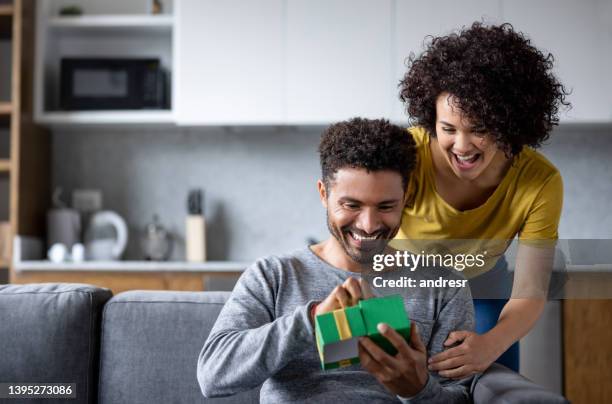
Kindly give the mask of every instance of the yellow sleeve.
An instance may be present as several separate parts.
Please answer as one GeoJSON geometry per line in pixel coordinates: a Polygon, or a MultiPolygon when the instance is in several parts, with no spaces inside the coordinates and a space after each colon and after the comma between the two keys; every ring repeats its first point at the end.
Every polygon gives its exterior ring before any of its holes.
{"type": "Polygon", "coordinates": [[[543,186],[538,193],[527,215],[525,222],[519,232],[519,240],[554,240],[558,239],[558,229],[563,202],[563,183],[560,173],[556,172],[543,186]]]}

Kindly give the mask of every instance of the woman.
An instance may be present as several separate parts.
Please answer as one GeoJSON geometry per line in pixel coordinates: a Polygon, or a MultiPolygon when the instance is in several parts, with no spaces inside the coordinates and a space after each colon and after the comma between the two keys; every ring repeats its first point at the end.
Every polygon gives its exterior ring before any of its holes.
{"type": "MultiPolygon", "coordinates": [[[[401,230],[396,240],[474,240],[472,247],[490,244],[486,265],[464,272],[477,283],[480,279],[489,288],[498,290],[509,276],[503,253],[510,241],[518,234],[519,241],[512,290],[512,300],[501,300],[501,292],[494,292],[491,300],[475,300],[477,333],[459,330],[450,334],[445,344],[449,349],[430,358],[430,369],[444,377],[459,378],[483,371],[512,346],[502,362],[518,371],[518,340],[531,329],[543,310],[562,205],[562,179],[557,169],[534,149],[543,144],[558,121],[558,108],[570,104],[565,101],[566,91],[552,73],[553,57],[539,51],[520,33],[515,32],[511,25],[491,26],[475,23],[469,28],[449,36],[433,38],[424,53],[410,59],[409,69],[401,83],[401,98],[415,127],[409,129],[417,144],[419,161],[411,177],[409,200],[404,211],[401,230]]],[[[472,287],[473,294],[478,298],[478,292],[472,287]]]]}

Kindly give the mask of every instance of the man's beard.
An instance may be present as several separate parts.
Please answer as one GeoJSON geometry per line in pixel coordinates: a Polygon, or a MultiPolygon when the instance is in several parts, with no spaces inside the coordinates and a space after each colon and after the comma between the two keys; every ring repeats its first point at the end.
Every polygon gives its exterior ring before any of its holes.
{"type": "Polygon", "coordinates": [[[376,240],[370,241],[362,241],[362,247],[359,249],[351,245],[348,239],[349,235],[348,233],[352,231],[359,234],[360,232],[349,225],[339,229],[330,222],[328,211],[327,214],[327,225],[330,232],[340,245],[345,253],[355,262],[365,266],[372,266],[373,257],[378,254],[383,253],[388,243],[395,235],[399,229],[399,225],[394,229],[384,226],[379,229],[376,240]]]}

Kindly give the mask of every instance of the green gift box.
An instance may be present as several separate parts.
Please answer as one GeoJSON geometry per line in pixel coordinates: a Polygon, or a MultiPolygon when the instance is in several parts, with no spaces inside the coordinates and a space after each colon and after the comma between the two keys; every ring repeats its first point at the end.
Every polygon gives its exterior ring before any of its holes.
{"type": "Polygon", "coordinates": [[[391,296],[361,300],[358,305],[315,316],[315,326],[316,342],[323,370],[327,370],[359,363],[358,350],[358,337],[366,336],[370,338],[385,351],[391,355],[395,355],[397,351],[391,343],[377,331],[378,323],[386,323],[394,329],[408,341],[410,334],[410,321],[405,310],[402,297],[398,295],[391,296]]]}

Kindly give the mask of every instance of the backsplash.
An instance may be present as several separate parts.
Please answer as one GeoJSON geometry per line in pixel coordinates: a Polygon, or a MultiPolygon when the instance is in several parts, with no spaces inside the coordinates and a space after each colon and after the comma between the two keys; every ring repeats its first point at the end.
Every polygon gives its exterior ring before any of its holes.
{"type": "Polygon", "coordinates": [[[326,236],[325,215],[317,194],[316,181],[319,176],[317,148],[321,129],[274,129],[266,128],[244,129],[172,129],[109,131],[84,129],[60,131],[53,134],[53,155],[52,184],[64,188],[66,196],[75,188],[97,188],[103,191],[103,208],[116,211],[127,220],[131,232],[125,259],[141,259],[140,234],[155,213],[159,215],[162,224],[181,239],[174,245],[171,260],[184,260],[184,237],[188,190],[200,186],[205,192],[205,215],[207,223],[208,260],[251,260],[263,255],[286,252],[304,246],[308,237],[320,238],[326,236]]]}
{"type": "Polygon", "coordinates": [[[612,159],[610,155],[612,151],[612,125],[600,125],[586,126],[573,125],[556,130],[541,150],[561,172],[564,184],[564,203],[559,232],[560,238],[568,239],[577,238],[612,238],[612,213],[609,208],[612,197],[612,159]]]}
{"type": "MultiPolygon", "coordinates": [[[[130,228],[130,240],[126,254],[127,259],[141,259],[140,233],[155,213],[159,214],[162,224],[181,238],[173,250],[171,259],[184,260],[184,235],[187,193],[190,188],[200,187],[205,190],[205,215],[207,220],[208,260],[252,260],[263,255],[287,252],[305,245],[307,237],[322,238],[327,236],[324,211],[320,203],[316,188],[319,171],[317,148],[322,128],[173,128],[146,130],[65,129],[53,132],[52,185],[63,187],[67,196],[75,188],[96,188],[103,191],[103,208],[117,211],[126,219],[130,228]]],[[[577,125],[557,129],[541,150],[562,172],[565,188],[565,200],[560,232],[561,238],[612,238],[612,214],[607,207],[612,197],[612,127],[577,125]]]]}

